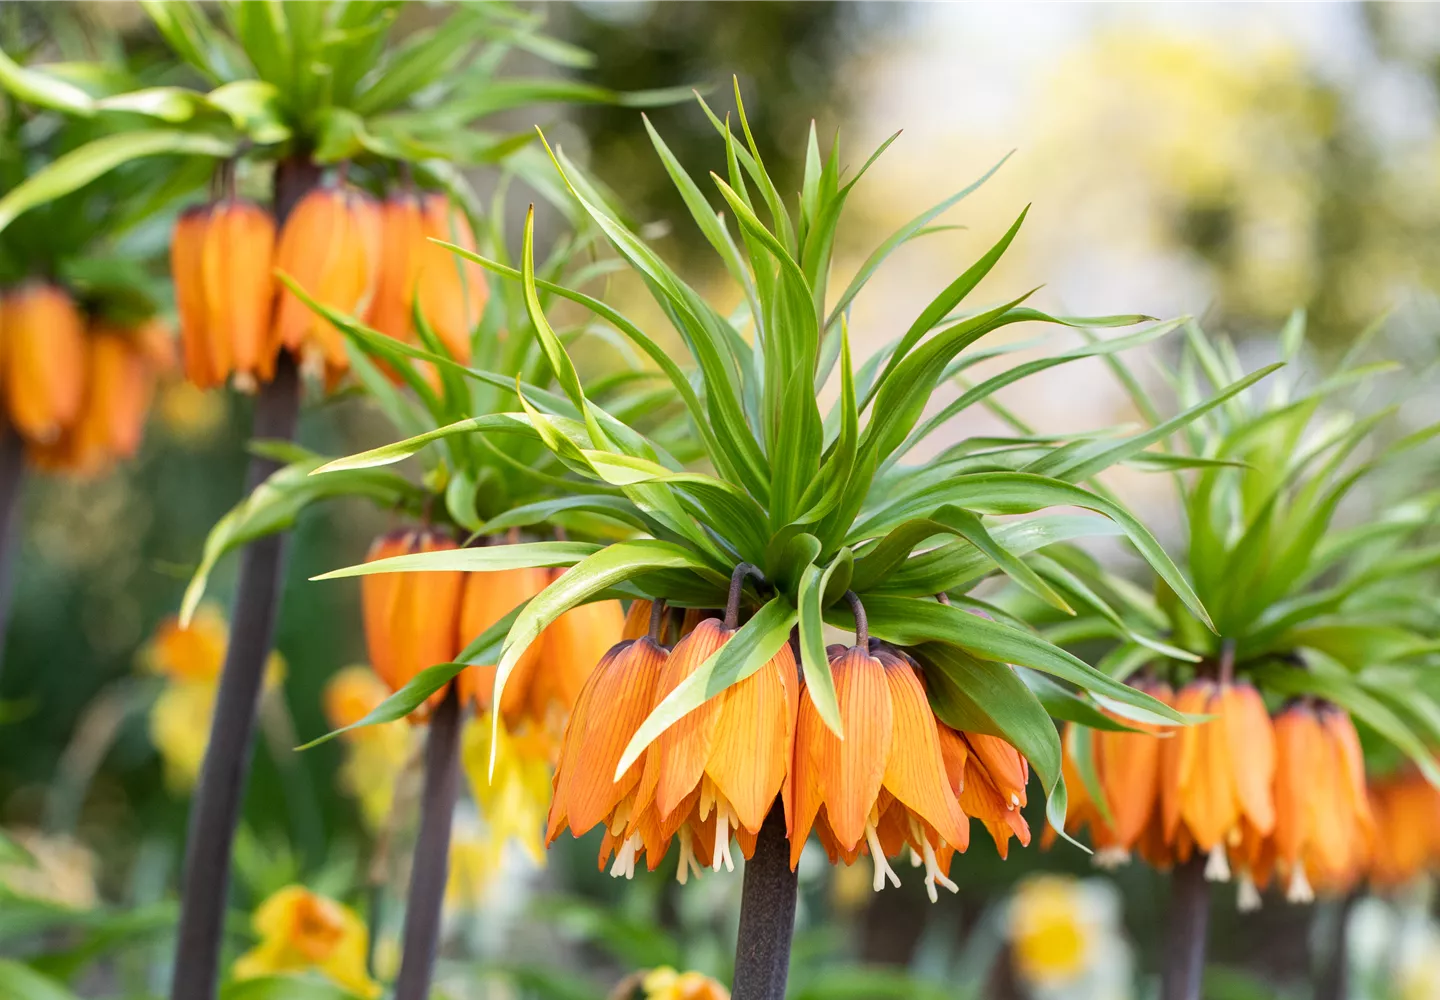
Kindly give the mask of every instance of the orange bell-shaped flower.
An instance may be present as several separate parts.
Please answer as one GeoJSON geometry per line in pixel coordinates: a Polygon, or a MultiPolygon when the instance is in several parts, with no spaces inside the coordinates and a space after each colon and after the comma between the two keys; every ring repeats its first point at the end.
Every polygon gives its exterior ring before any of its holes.
{"type": "Polygon", "coordinates": [[[1370,850],[1370,878],[1372,885],[1381,888],[1398,888],[1413,881],[1432,867],[1440,858],[1440,792],[1422,775],[1411,767],[1371,784],[1370,801],[1374,822],[1374,835],[1370,850]]]}
{"type": "Polygon", "coordinates": [[[12,426],[32,444],[49,444],[58,441],[63,431],[78,419],[83,404],[86,384],[87,355],[82,318],[68,294],[57,286],[32,281],[4,295],[3,303],[3,338],[0,342],[0,376],[3,380],[5,406],[12,426]]]}
{"type": "Polygon", "coordinates": [[[947,775],[940,728],[927,700],[924,682],[914,665],[887,647],[869,642],[862,623],[855,647],[830,647],[830,663],[844,737],[843,741],[825,725],[811,698],[802,699],[796,733],[793,822],[791,826],[791,866],[796,867],[812,827],[832,860],[852,864],[860,854],[869,852],[874,865],[873,889],[882,890],[887,880],[898,886],[900,881],[886,859],[909,848],[926,866],[925,882],[932,899],[937,898],[936,883],[958,892],[942,867],[937,852],[968,847],[969,827],[947,775]]]}
{"type": "MultiPolygon", "coordinates": [[[[376,288],[382,244],[380,210],[375,201],[360,190],[344,185],[313,189],[300,200],[286,220],[279,237],[275,265],[318,302],[347,315],[365,315],[376,288]]],[[[287,288],[281,291],[274,327],[274,339],[298,355],[304,369],[324,373],[332,380],[349,369],[344,338],[324,317],[315,313],[287,288]]]]}
{"type": "Polygon", "coordinates": [[[229,378],[234,362],[230,340],[211,334],[205,284],[204,252],[213,212],[213,205],[189,207],[178,218],[171,238],[170,262],[180,328],[183,366],[186,378],[194,385],[203,389],[221,385],[229,378]]]}
{"type": "Polygon", "coordinates": [[[1002,859],[1007,858],[1009,841],[1017,837],[1023,846],[1029,846],[1031,833],[1021,811],[1026,803],[1026,786],[1029,776],[1029,762],[1009,743],[995,736],[956,731],[941,723],[940,728],[942,750],[948,778],[956,794],[961,811],[972,819],[980,821],[990,834],[1002,859]]]}
{"type": "Polygon", "coordinates": [[[577,838],[603,821],[610,836],[606,841],[623,840],[617,848],[612,842],[602,846],[599,862],[602,870],[610,854],[619,851],[613,875],[633,876],[635,860],[644,847],[644,837],[626,832],[636,811],[636,795],[644,764],[636,760],[617,781],[615,774],[626,746],[653,707],[655,688],[670,653],[650,635],[619,642],[608,651],[584,683],[564,734],[546,835],[547,843],[552,843],[567,826],[577,838]]]}
{"type": "MultiPolygon", "coordinates": [[[[489,629],[520,604],[542,591],[549,584],[549,574],[542,568],[526,568],[466,574],[459,621],[458,649],[462,649],[489,629]]],[[[503,697],[502,714],[507,726],[514,727],[519,724],[526,708],[531,679],[546,657],[546,635],[542,633],[521,656],[507,681],[503,697]]],[[[461,674],[461,695],[474,699],[482,712],[492,707],[496,664],[469,667],[461,674]]]]}
{"type": "MultiPolygon", "coordinates": [[[[459,650],[456,644],[458,618],[465,573],[432,571],[383,573],[362,577],[361,595],[365,635],[373,669],[396,692],[427,667],[453,661],[459,650]]],[[[393,532],[377,539],[366,557],[367,562],[415,552],[428,552],[456,548],[455,540],[429,529],[393,532]]],[[[444,692],[436,692],[430,702],[437,705],[444,692]]]]}
{"type": "Polygon", "coordinates": [[[402,192],[387,197],[382,209],[383,253],[377,289],[370,311],[369,324],[395,339],[412,343],[419,339],[412,316],[417,298],[421,314],[455,360],[468,363],[471,353],[471,335],[480,318],[489,292],[481,268],[431,241],[436,238],[474,251],[475,241],[468,221],[443,194],[402,192]]]}
{"type": "Polygon", "coordinates": [[[1276,756],[1275,735],[1261,696],[1248,682],[1216,682],[1200,678],[1180,689],[1175,706],[1181,712],[1214,716],[1208,721],[1180,728],[1172,739],[1178,746],[1162,750],[1161,770],[1162,778],[1161,802],[1166,842],[1174,846],[1177,859],[1188,858],[1191,844],[1208,855],[1206,877],[1219,881],[1230,880],[1229,849],[1241,846],[1247,826],[1265,837],[1276,825],[1273,786],[1276,756]]]}
{"type": "MultiPolygon", "coordinates": [[[[753,851],[756,836],[789,775],[800,687],[793,654],[787,643],[757,671],[709,700],[665,730],[648,749],[628,836],[640,834],[651,864],[657,864],[670,837],[684,830],[699,841],[682,838],[682,873],[696,856],[704,860],[708,845],[711,867],[733,869],[730,842],[733,833],[747,857],[753,851]]],[[[655,690],[656,706],[734,635],[735,627],[708,618],[677,644],[665,664],[655,690]]]]}
{"type": "Polygon", "coordinates": [[[201,247],[201,285],[204,307],[204,335],[216,357],[225,360],[227,371],[234,371],[236,386],[246,392],[273,378],[275,360],[280,344],[271,332],[277,283],[274,276],[276,232],[272,213],[252,202],[233,198],[217,202],[210,209],[201,247]]]}
{"type": "Polygon", "coordinates": [[[1315,889],[1344,889],[1357,878],[1374,831],[1359,740],[1349,716],[1338,708],[1301,701],[1288,706],[1275,720],[1277,763],[1275,786],[1276,823],[1274,829],[1275,867],[1286,880],[1287,898],[1298,903],[1313,900],[1315,889]]]}
{"type": "MultiPolygon", "coordinates": [[[[534,675],[529,686],[527,711],[531,719],[541,722],[558,717],[563,721],[573,707],[581,689],[598,662],[621,637],[624,629],[625,614],[619,601],[609,600],[584,604],[563,613],[545,631],[545,667],[534,675]]],[[[562,571],[555,571],[551,579],[558,579],[562,571]]]]}

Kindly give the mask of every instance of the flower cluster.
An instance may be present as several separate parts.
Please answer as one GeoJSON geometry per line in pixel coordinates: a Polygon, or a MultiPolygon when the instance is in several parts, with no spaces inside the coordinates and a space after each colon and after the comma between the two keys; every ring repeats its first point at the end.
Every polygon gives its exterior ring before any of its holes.
{"type": "Polygon", "coordinates": [[[281,348],[294,352],[304,368],[334,383],[350,368],[343,334],[275,278],[275,271],[286,273],[321,304],[359,317],[398,341],[417,340],[413,316],[417,305],[448,352],[462,362],[470,358],[470,335],[483,309],[487,287],[475,268],[429,241],[433,236],[471,249],[475,241],[468,221],[442,194],[401,191],[380,202],[355,186],[341,183],[315,187],[299,200],[278,232],[273,214],[256,203],[232,196],[190,209],[176,222],[171,252],[186,376],[203,388],[230,381],[247,392],[271,378],[281,348]]]}
{"type": "Polygon", "coordinates": [[[1365,875],[1376,828],[1358,735],[1347,712],[1311,698],[1296,699],[1272,717],[1261,695],[1250,682],[1199,678],[1174,692],[1162,682],[1143,680],[1136,684],[1158,699],[1205,720],[1166,735],[1135,728],[1095,733],[1090,751],[1100,796],[1089,795],[1073,752],[1067,752],[1065,767],[1073,798],[1066,826],[1076,830],[1088,825],[1101,865],[1127,861],[1133,850],[1158,869],[1189,861],[1197,853],[1206,857],[1206,877],[1213,881],[1228,881],[1238,872],[1241,909],[1259,907],[1259,891],[1279,880],[1292,903],[1312,901],[1316,890],[1343,891],[1365,875]]]}
{"type": "Polygon", "coordinates": [[[793,650],[785,642],[762,666],[668,727],[623,774],[616,774],[626,747],[650,713],[736,634],[736,610],[696,621],[689,615],[673,648],[662,644],[666,620],[663,604],[636,603],[652,618],[649,633],[619,642],[601,659],[579,696],[562,748],[547,832],[550,843],[567,827],[577,837],[602,823],[606,832],[599,859],[602,869],[613,856],[612,875],[631,877],[641,854],[654,871],[675,839],[681,845],[677,878],[683,883],[706,867],[733,870],[732,838],[747,859],[777,796],[785,817],[794,869],[813,830],[833,863],[853,864],[863,854],[873,859],[875,891],[901,882],[888,860],[905,855],[924,870],[930,899],[938,899],[937,884],[958,891],[947,875],[953,854],[969,847],[969,818],[979,819],[991,833],[1003,857],[1013,836],[1028,845],[1031,835],[1023,815],[1029,764],[1010,744],[994,736],[956,731],[938,719],[929,706],[923,670],[903,649],[869,638],[857,600],[857,642],[827,650],[845,736],[842,741],[825,723],[804,688],[793,650]]]}
{"type": "Polygon", "coordinates": [[[173,350],[168,330],[157,319],[120,323],[84,316],[67,291],[56,285],[30,281],[0,295],[0,381],[6,416],[26,442],[30,459],[38,468],[89,475],[106,470],[114,461],[133,457],[137,453],[159,375],[173,367],[173,350]]]}

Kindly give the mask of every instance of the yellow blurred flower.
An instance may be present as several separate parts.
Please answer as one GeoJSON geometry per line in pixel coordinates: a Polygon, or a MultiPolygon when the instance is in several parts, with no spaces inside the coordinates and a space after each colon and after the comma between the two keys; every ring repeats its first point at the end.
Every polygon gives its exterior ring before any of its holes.
{"type": "Polygon", "coordinates": [[[29,854],[29,858],[0,863],[0,890],[18,896],[79,910],[94,908],[98,901],[95,880],[96,858],[86,846],[67,836],[47,836],[32,829],[7,830],[4,835],[29,854]]]}
{"type": "Polygon", "coordinates": [[[641,986],[645,1000],[729,1000],[730,991],[714,979],[693,971],[681,973],[670,967],[659,967],[645,974],[641,981],[641,986]]]}
{"type": "MultiPolygon", "coordinates": [[[[187,794],[197,781],[207,744],[216,693],[228,643],[228,625],[218,608],[208,603],[198,608],[188,628],[182,628],[174,615],[162,622],[138,655],[142,669],[165,678],[167,682],[150,710],[149,723],[150,738],[163,759],[167,785],[177,794],[187,794]]],[[[272,653],[267,663],[265,684],[268,691],[281,684],[286,670],[283,658],[277,653],[272,653]]]]}
{"type": "Polygon", "coordinates": [[[449,868],[444,905],[448,911],[468,911],[478,909],[483,902],[488,886],[500,867],[503,859],[503,841],[477,825],[460,825],[457,817],[457,825],[450,847],[449,868]]]}
{"type": "Polygon", "coordinates": [[[463,734],[462,761],[473,795],[488,825],[491,838],[499,845],[512,838],[522,846],[537,866],[544,866],[545,852],[542,837],[552,792],[549,739],[542,734],[532,733],[512,734],[500,725],[493,780],[489,776],[492,730],[491,716],[489,712],[470,721],[463,734]]]}
{"type": "Polygon", "coordinates": [[[203,445],[213,438],[225,423],[226,413],[224,394],[204,391],[183,379],[176,379],[169,382],[160,389],[157,408],[163,426],[171,437],[189,446],[203,445]]]}
{"type": "Polygon", "coordinates": [[[315,972],[342,988],[362,997],[371,998],[380,996],[382,986],[368,975],[365,966],[369,932],[353,911],[333,900],[314,893],[302,886],[292,885],[279,890],[256,910],[252,923],[260,942],[236,961],[231,972],[237,980],[269,976],[315,972]]]}
{"type": "MultiPolygon", "coordinates": [[[[386,825],[394,803],[396,787],[417,745],[417,730],[404,721],[363,727],[344,734],[345,759],[338,777],[341,789],[358,800],[362,820],[370,830],[377,831],[386,825]]],[[[351,666],[338,671],[327,683],[322,698],[327,723],[333,730],[358,722],[390,695],[390,689],[367,666],[351,666]]]]}
{"type": "Polygon", "coordinates": [[[1094,947],[1094,921],[1076,879],[1060,876],[1039,876],[1022,881],[1015,890],[1010,909],[1010,937],[1016,972],[1023,982],[1042,987],[1062,985],[1081,978],[1090,963],[1094,947]]]}

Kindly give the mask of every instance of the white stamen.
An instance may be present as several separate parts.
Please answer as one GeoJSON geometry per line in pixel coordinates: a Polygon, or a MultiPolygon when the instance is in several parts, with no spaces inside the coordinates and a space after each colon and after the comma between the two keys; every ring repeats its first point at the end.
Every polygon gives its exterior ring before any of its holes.
{"type": "Polygon", "coordinates": [[[874,824],[867,823],[865,831],[866,840],[870,850],[874,867],[873,890],[878,892],[884,889],[887,877],[894,887],[899,887],[901,883],[898,877],[889,864],[879,840],[874,824]]]}
{"type": "Polygon", "coordinates": [[[1216,882],[1230,882],[1231,874],[1227,854],[1223,845],[1217,843],[1209,852],[1204,874],[1207,881],[1216,882]]]}
{"type": "Polygon", "coordinates": [[[679,831],[680,854],[676,877],[678,882],[682,885],[686,884],[692,872],[697,878],[702,874],[703,869],[694,853],[691,832],[688,826],[682,826],[679,831]]]}
{"type": "Polygon", "coordinates": [[[1097,850],[1093,857],[1093,865],[1103,870],[1112,871],[1130,862],[1131,854],[1129,850],[1119,847],[1108,847],[1097,850]]]}
{"type": "Polygon", "coordinates": [[[1243,871],[1238,881],[1237,900],[1237,909],[1243,913],[1257,912],[1262,906],[1262,898],[1249,871],[1243,871]]]}
{"type": "Polygon", "coordinates": [[[1020,800],[1018,794],[1012,792],[1010,799],[1010,809],[1013,810],[1020,805],[1020,800]]]}
{"type": "Polygon", "coordinates": [[[1288,886],[1286,895],[1289,902],[1307,904],[1314,901],[1315,895],[1306,875],[1303,864],[1297,863],[1294,869],[1288,886]]]}
{"type": "Polygon", "coordinates": [[[924,863],[923,859],[913,846],[908,847],[910,864],[912,868],[920,868],[924,863]]]}
{"type": "Polygon", "coordinates": [[[639,834],[635,833],[625,840],[618,851],[610,872],[611,877],[623,877],[627,879],[633,879],[637,855],[643,846],[643,841],[639,834]]]}
{"type": "Polygon", "coordinates": [[[252,373],[246,372],[237,372],[232,379],[232,384],[236,391],[245,395],[254,395],[258,390],[258,382],[256,378],[252,373]]]}
{"type": "Polygon", "coordinates": [[[938,902],[937,882],[947,888],[950,892],[958,894],[958,885],[945,875],[939,865],[932,844],[927,840],[923,843],[924,853],[924,860],[926,871],[925,881],[927,892],[932,903],[938,902]]]}

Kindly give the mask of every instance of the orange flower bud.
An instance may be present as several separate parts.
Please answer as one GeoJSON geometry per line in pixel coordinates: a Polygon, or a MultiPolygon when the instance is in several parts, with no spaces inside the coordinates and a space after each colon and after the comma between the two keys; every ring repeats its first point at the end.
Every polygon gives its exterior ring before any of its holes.
{"type": "Polygon", "coordinates": [[[98,323],[84,341],[89,360],[86,392],[79,417],[54,445],[40,447],[32,453],[40,466],[85,474],[99,472],[115,458],[132,458],[138,450],[154,389],[155,377],[140,345],[130,331],[98,323]]]}
{"type": "MultiPolygon", "coordinates": [[[[283,225],[276,254],[276,268],[287,274],[316,301],[347,315],[365,315],[376,287],[382,243],[380,210],[374,200],[356,188],[342,186],[313,189],[300,200],[283,225]]],[[[349,370],[343,335],[324,318],[313,311],[286,287],[281,293],[274,326],[274,339],[298,355],[304,368],[324,371],[332,378],[349,370]]]]}
{"type": "Polygon", "coordinates": [[[20,434],[34,444],[52,444],[79,417],[84,398],[86,379],[86,351],[82,318],[68,295],[57,286],[31,282],[5,295],[3,309],[3,377],[5,402],[11,423],[20,434]]]}
{"type": "MultiPolygon", "coordinates": [[[[427,667],[453,661],[458,652],[456,636],[464,574],[459,572],[425,572],[384,573],[362,577],[361,595],[365,634],[373,669],[396,692],[427,667]]],[[[376,540],[367,556],[367,562],[402,554],[456,548],[454,540],[428,529],[394,532],[376,540]]],[[[444,692],[436,692],[431,704],[437,704],[444,692]]]]}
{"type": "MultiPolygon", "coordinates": [[[[459,621],[457,649],[463,649],[523,602],[533,597],[549,584],[549,574],[541,567],[466,574],[459,621]]],[[[521,656],[506,683],[501,713],[508,726],[517,726],[529,703],[529,689],[536,672],[546,660],[547,636],[542,633],[521,656]]],[[[491,708],[497,668],[495,664],[467,668],[461,675],[461,695],[475,700],[482,712],[491,708]]]]}
{"type": "Polygon", "coordinates": [[[275,224],[271,213],[250,201],[230,199],[217,202],[210,211],[201,249],[201,285],[204,307],[204,329],[218,356],[227,359],[236,376],[237,387],[252,392],[258,383],[272,379],[279,343],[270,333],[277,284],[273,272],[275,260],[275,224]]]}

